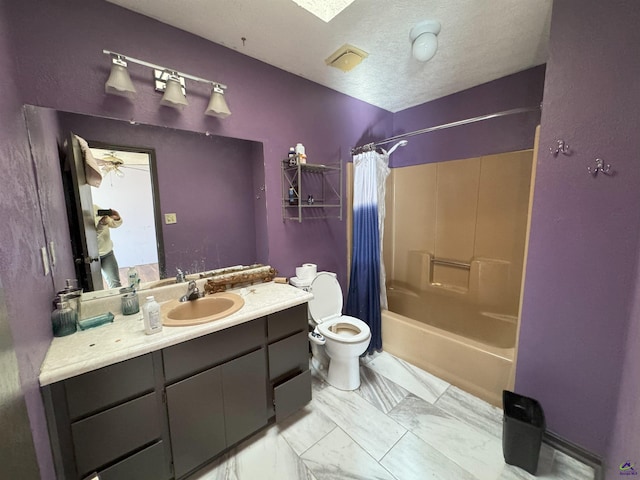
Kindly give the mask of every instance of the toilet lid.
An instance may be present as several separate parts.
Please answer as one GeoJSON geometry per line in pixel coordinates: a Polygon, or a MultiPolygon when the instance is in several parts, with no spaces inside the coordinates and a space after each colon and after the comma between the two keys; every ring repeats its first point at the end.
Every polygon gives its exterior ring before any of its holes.
{"type": "Polygon", "coordinates": [[[333,318],[341,315],[343,303],[342,292],[338,281],[335,274],[328,272],[320,272],[311,283],[310,291],[315,297],[308,303],[309,312],[313,320],[320,323],[330,318],[333,318]]]}

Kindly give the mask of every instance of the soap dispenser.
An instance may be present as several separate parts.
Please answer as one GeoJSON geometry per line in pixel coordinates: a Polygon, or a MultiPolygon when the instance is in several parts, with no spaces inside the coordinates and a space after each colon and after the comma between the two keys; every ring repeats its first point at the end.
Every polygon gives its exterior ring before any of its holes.
{"type": "Polygon", "coordinates": [[[62,337],[76,332],[77,328],[77,322],[78,318],[76,312],[70,307],[68,302],[59,302],[56,309],[51,313],[51,318],[53,333],[54,337],[62,337]]]}

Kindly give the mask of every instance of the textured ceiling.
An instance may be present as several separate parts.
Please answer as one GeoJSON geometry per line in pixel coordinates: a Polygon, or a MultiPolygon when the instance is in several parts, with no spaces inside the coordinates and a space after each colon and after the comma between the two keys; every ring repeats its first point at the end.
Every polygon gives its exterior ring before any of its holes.
{"type": "Polygon", "coordinates": [[[481,84],[546,62],[552,0],[356,0],[329,22],[325,22],[289,0],[181,0],[177,9],[175,0],[107,0],[113,3],[236,50],[239,52],[387,110],[395,112],[481,84]],[[439,20],[442,25],[437,53],[430,62],[422,63],[412,59],[409,32],[413,25],[425,19],[439,20]],[[348,73],[326,66],[324,60],[346,42],[367,51],[369,55],[361,64],[348,73]]]}

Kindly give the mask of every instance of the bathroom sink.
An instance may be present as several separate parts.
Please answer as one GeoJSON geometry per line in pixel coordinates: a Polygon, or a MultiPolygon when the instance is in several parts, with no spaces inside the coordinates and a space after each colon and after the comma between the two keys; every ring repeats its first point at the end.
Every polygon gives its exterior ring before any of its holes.
{"type": "Polygon", "coordinates": [[[244,304],[243,298],[236,294],[228,292],[223,292],[210,295],[194,300],[182,302],[175,300],[162,305],[161,310],[163,324],[167,326],[190,326],[210,322],[224,318],[238,311],[244,304]]]}

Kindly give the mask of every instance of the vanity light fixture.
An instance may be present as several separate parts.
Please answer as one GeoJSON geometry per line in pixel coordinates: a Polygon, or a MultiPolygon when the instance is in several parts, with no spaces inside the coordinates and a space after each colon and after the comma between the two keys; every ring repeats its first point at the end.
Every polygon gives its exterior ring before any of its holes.
{"type": "Polygon", "coordinates": [[[219,84],[214,84],[212,89],[211,96],[208,106],[205,112],[206,115],[212,116],[220,118],[225,118],[231,114],[224,96],[224,91],[219,84]]]}
{"type": "MultiPolygon", "coordinates": [[[[177,72],[166,72],[166,80],[162,80],[164,83],[164,94],[161,101],[161,105],[172,107],[180,109],[189,104],[186,98],[186,88],[182,85],[185,83],[183,78],[178,75],[177,72]]],[[[158,85],[158,81],[156,77],[156,85],[158,85]]],[[[158,90],[157,86],[155,90],[158,90]]]]}
{"type": "Polygon", "coordinates": [[[136,90],[132,83],[127,70],[127,62],[137,64],[154,70],[155,91],[163,92],[161,105],[180,109],[188,105],[186,94],[186,80],[209,84],[212,88],[211,97],[205,113],[207,115],[225,118],[231,114],[223,94],[227,87],[223,84],[165,67],[107,50],[103,50],[104,54],[110,55],[113,64],[111,74],[105,85],[106,93],[132,97],[136,90]]]}
{"type": "Polygon", "coordinates": [[[123,56],[116,54],[111,54],[112,65],[110,75],[105,85],[105,92],[111,94],[132,98],[135,94],[136,90],[132,82],[127,69],[127,62],[125,61],[123,56]]]}

